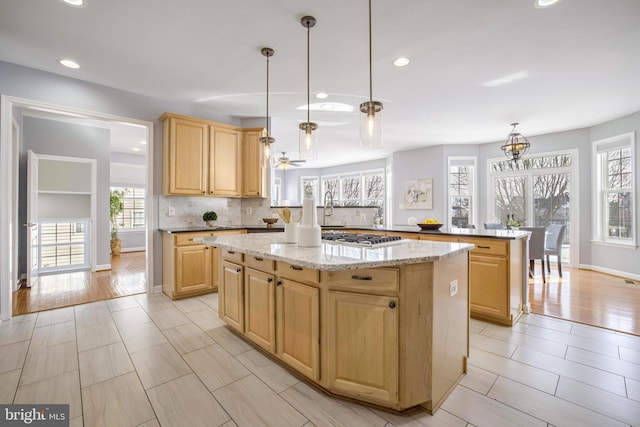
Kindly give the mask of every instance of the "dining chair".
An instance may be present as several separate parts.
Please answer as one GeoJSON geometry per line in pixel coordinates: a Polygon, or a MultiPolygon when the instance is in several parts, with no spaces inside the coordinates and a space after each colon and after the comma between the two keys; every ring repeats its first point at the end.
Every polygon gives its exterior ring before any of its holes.
{"type": "Polygon", "coordinates": [[[546,235],[544,248],[544,252],[547,262],[547,270],[550,274],[550,255],[555,255],[557,258],[558,274],[560,278],[562,278],[561,257],[562,243],[566,228],[566,225],[554,224],[550,224],[547,230],[546,235]]]}
{"type": "Polygon", "coordinates": [[[484,224],[484,228],[485,230],[494,229],[505,229],[505,226],[501,223],[491,223],[485,222],[484,224]]]}
{"type": "Polygon", "coordinates": [[[467,224],[463,226],[460,228],[470,229],[474,229],[476,228],[474,224],[467,224]]]}
{"type": "Polygon", "coordinates": [[[546,283],[545,266],[545,226],[534,226],[530,227],[520,227],[519,230],[532,232],[528,244],[529,252],[530,276],[533,277],[535,270],[535,260],[541,260],[541,271],[543,283],[546,283]]]}

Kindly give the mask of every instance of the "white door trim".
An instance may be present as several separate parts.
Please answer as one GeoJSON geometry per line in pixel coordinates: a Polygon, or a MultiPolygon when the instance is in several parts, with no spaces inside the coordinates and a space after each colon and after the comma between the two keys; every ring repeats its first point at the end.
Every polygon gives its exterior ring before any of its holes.
{"type": "MultiPolygon", "coordinates": [[[[146,232],[146,280],[147,292],[153,292],[153,231],[155,227],[153,219],[153,162],[154,156],[153,152],[154,140],[153,130],[154,126],[153,122],[141,120],[120,116],[22,98],[4,95],[0,95],[0,200],[13,200],[18,190],[18,182],[13,180],[17,174],[18,164],[14,160],[14,152],[12,136],[13,108],[37,109],[65,114],[74,114],[106,120],[118,121],[143,126],[147,129],[147,161],[146,196],[145,203],[148,208],[145,210],[146,232]]],[[[14,273],[11,266],[15,264],[17,257],[17,242],[12,243],[12,234],[17,225],[17,211],[12,203],[0,203],[0,320],[10,319],[12,312],[12,277],[14,273]]]]}

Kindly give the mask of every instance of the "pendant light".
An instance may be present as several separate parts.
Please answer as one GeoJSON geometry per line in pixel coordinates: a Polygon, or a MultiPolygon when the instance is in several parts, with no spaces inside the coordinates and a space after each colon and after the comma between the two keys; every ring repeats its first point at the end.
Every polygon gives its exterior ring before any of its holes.
{"type": "Polygon", "coordinates": [[[517,162],[526,153],[530,146],[530,142],[522,135],[516,131],[516,127],[520,123],[512,123],[511,126],[513,127],[504,145],[501,146],[501,148],[508,159],[517,162]]]}
{"type": "Polygon", "coordinates": [[[269,58],[274,55],[274,50],[267,47],[261,49],[262,55],[266,57],[266,125],[266,136],[260,138],[259,140],[262,145],[263,143],[263,159],[265,164],[268,164],[269,159],[271,150],[271,144],[275,143],[275,138],[272,138],[270,132],[269,102],[269,58]]]}
{"type": "Polygon", "coordinates": [[[310,121],[310,36],[310,30],[316,23],[316,19],[312,16],[305,16],[300,20],[303,27],[307,28],[307,121],[299,124],[299,158],[304,159],[313,160],[317,158],[317,133],[318,125],[310,121]]]}
{"type": "Polygon", "coordinates": [[[372,25],[371,0],[369,0],[369,96],[369,101],[360,104],[360,110],[362,114],[360,116],[360,146],[373,148],[382,147],[382,112],[383,106],[382,102],[377,101],[373,101],[372,94],[372,25]]]}

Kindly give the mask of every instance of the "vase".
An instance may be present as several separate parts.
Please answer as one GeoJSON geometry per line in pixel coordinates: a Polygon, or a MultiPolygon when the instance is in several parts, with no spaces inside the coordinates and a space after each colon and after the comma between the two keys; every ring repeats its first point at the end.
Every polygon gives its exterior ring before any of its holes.
{"type": "Polygon", "coordinates": [[[210,221],[206,221],[206,225],[211,228],[215,227],[216,221],[214,220],[208,220],[210,221]]]}

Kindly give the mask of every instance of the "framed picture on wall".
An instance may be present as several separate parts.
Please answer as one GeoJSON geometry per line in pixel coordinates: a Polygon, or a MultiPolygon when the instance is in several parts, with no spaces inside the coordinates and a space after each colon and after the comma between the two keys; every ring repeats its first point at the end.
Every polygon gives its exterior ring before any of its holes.
{"type": "Polygon", "coordinates": [[[400,206],[401,209],[433,209],[433,178],[426,178],[424,179],[418,179],[406,180],[405,183],[403,195],[403,202],[400,206]]]}

